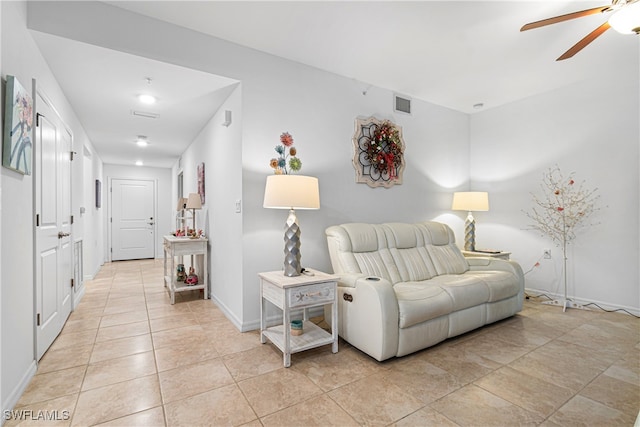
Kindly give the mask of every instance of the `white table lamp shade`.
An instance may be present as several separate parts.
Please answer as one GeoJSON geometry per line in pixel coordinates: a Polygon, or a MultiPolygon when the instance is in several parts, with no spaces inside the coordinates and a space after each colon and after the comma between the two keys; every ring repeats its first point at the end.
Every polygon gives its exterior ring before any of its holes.
{"type": "Polygon", "coordinates": [[[200,209],[202,208],[201,199],[200,195],[197,193],[189,193],[187,200],[186,207],[188,209],[200,209]]]}
{"type": "Polygon", "coordinates": [[[187,203],[188,198],[180,197],[182,198],[178,198],[177,208],[176,209],[177,211],[184,210],[187,203]]]}
{"type": "Polygon", "coordinates": [[[271,175],[267,177],[264,198],[263,207],[267,208],[286,209],[320,209],[318,178],[314,177],[298,175],[271,175]]]}
{"type": "Polygon", "coordinates": [[[488,211],[489,209],[488,192],[455,192],[453,196],[452,210],[473,211],[488,211]]]}

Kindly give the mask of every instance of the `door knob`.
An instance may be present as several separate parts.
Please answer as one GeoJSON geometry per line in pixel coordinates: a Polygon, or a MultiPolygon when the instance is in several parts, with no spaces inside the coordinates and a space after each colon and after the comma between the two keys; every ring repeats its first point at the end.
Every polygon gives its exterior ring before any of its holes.
{"type": "Polygon", "coordinates": [[[58,238],[61,239],[65,237],[71,236],[70,235],[70,233],[58,232],[58,238]]]}

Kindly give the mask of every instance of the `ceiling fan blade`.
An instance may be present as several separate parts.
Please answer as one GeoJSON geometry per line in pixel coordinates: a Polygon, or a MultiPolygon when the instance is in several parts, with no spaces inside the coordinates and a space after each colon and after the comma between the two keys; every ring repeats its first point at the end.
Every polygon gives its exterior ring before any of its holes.
{"type": "Polygon", "coordinates": [[[605,22],[573,46],[557,59],[556,61],[559,61],[570,58],[580,51],[611,27],[608,22],[605,22]]]}
{"type": "Polygon", "coordinates": [[[601,6],[603,7],[598,7],[580,11],[566,14],[526,24],[520,30],[521,32],[524,31],[541,27],[565,21],[582,17],[599,13],[604,12],[610,9],[610,6],[601,6]]]}

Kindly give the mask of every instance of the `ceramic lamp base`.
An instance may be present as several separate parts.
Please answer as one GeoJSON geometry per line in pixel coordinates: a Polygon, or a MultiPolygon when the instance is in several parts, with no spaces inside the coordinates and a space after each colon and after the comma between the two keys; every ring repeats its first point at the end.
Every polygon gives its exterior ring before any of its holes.
{"type": "Polygon", "coordinates": [[[465,222],[465,243],[464,247],[466,251],[475,251],[475,220],[470,211],[465,222]]]}
{"type": "Polygon", "coordinates": [[[285,225],[285,229],[284,240],[285,244],[284,251],[285,256],[284,265],[284,275],[290,277],[299,276],[301,273],[300,237],[300,230],[294,210],[291,209],[285,225]]]}

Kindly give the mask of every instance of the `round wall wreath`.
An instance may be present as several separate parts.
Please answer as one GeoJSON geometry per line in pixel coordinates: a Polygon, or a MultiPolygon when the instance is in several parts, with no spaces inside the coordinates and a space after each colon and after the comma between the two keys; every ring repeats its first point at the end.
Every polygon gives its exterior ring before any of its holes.
{"type": "Polygon", "coordinates": [[[355,133],[353,138],[354,148],[353,164],[356,171],[356,182],[365,183],[372,187],[390,187],[395,184],[401,184],[404,167],[404,144],[401,127],[387,120],[379,120],[373,117],[363,119],[356,119],[355,133]]]}

